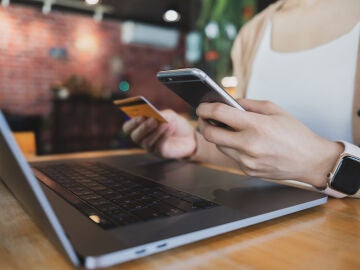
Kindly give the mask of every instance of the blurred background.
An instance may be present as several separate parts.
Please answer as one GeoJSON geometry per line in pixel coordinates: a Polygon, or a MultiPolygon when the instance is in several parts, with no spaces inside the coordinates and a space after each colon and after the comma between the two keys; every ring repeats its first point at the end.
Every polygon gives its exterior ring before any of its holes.
{"type": "Polygon", "coordinates": [[[192,114],[191,108],[157,81],[156,74],[159,70],[193,67],[201,68],[228,91],[232,95],[236,84],[232,77],[230,54],[232,44],[240,28],[250,19],[275,0],[130,0],[0,0],[0,107],[14,132],[28,134],[34,142],[32,149],[37,155],[135,147],[121,130],[121,125],[127,118],[111,103],[115,99],[143,95],[160,109],[171,108],[191,118],[192,114]]]}

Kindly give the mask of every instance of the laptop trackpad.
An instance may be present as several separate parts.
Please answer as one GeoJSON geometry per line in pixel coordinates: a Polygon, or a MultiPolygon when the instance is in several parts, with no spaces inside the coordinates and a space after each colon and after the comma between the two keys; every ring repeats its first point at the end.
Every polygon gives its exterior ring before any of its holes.
{"type": "MultiPolygon", "coordinates": [[[[152,180],[179,190],[187,192],[218,203],[225,206],[243,210],[243,211],[262,212],[266,211],[267,206],[277,209],[276,204],[279,204],[279,207],[284,206],[284,202],[290,206],[302,191],[294,188],[262,180],[257,178],[240,175],[212,169],[189,162],[178,160],[165,160],[154,157],[150,155],[138,155],[139,161],[137,163],[135,158],[132,163],[137,165],[127,169],[133,173],[149,178],[152,180]],[[272,202],[270,206],[269,202],[272,202]]],[[[313,192],[303,191],[303,196],[309,196],[309,198],[316,196],[313,192]]]]}

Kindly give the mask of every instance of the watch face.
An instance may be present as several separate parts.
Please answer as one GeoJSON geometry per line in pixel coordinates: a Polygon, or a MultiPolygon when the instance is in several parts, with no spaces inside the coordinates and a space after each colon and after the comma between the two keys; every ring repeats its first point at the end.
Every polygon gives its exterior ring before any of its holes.
{"type": "Polygon", "coordinates": [[[331,187],[337,190],[346,194],[353,195],[359,190],[360,186],[360,160],[354,157],[350,156],[345,156],[340,163],[330,184],[331,187]]]}

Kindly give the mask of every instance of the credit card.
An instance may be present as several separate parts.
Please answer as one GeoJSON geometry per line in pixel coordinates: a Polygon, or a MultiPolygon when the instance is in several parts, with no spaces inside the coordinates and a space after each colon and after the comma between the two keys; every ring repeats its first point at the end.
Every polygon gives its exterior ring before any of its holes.
{"type": "Polygon", "coordinates": [[[149,117],[153,118],[162,123],[166,123],[167,121],[166,120],[156,108],[147,100],[142,96],[137,96],[135,97],[127,98],[125,99],[121,99],[113,101],[114,104],[127,115],[131,118],[134,118],[140,116],[149,117]]]}

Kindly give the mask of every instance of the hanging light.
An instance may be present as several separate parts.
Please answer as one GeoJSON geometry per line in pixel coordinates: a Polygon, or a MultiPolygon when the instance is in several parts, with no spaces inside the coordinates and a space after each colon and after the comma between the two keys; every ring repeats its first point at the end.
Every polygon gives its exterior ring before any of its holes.
{"type": "Polygon", "coordinates": [[[181,16],[179,12],[174,9],[168,9],[168,11],[167,9],[163,15],[163,20],[167,22],[178,22],[181,18],[181,16]]]}
{"type": "Polygon", "coordinates": [[[99,0],[85,0],[86,4],[91,5],[95,5],[99,3],[99,0]]]}
{"type": "Polygon", "coordinates": [[[54,0],[44,0],[43,6],[42,9],[42,13],[44,14],[48,14],[50,13],[52,8],[52,4],[54,3],[54,0]]]}

